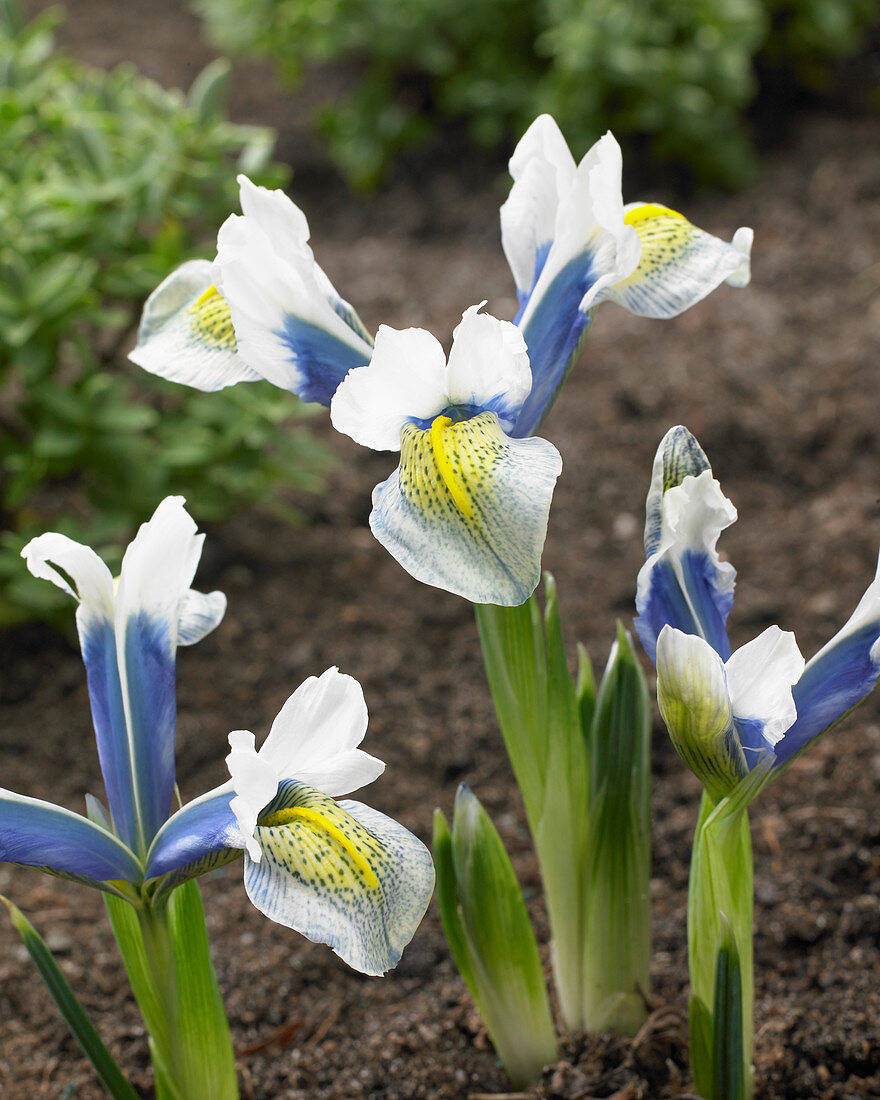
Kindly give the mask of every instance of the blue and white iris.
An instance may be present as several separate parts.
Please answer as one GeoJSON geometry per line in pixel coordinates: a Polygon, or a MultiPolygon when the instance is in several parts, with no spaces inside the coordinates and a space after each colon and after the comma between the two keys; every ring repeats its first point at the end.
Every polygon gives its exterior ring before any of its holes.
{"type": "Polygon", "coordinates": [[[482,603],[516,604],[528,598],[537,582],[550,498],[559,458],[549,444],[517,445],[535,434],[565,380],[596,307],[607,298],[644,317],[674,317],[725,281],[743,287],[748,281],[752,230],[739,229],[730,244],[700,230],[675,211],[653,203],[623,204],[621,150],[608,133],[576,164],[554,119],[543,114],[527,129],[509,164],[514,183],[501,211],[502,244],[514,277],[520,305],[514,324],[521,335],[517,366],[507,351],[487,364],[463,350],[482,322],[463,321],[446,380],[438,343],[421,329],[395,335],[383,327],[375,345],[353,308],[339,296],[312,255],[306,217],[281,191],[268,191],[240,176],[242,216],[232,215],[220,229],[216,261],[186,263],[162,283],[146,304],[132,359],[153,373],[206,390],[263,378],[308,400],[333,406],[333,424],[366,446],[402,452],[400,470],[374,492],[371,526],[379,541],[417,578],[482,603]],[[357,407],[369,390],[368,408],[357,407]]]}
{"type": "Polygon", "coordinates": [[[376,538],[418,580],[459,594],[475,603],[522,604],[537,586],[553,488],[561,470],[561,458],[551,443],[537,438],[513,439],[509,434],[531,389],[531,373],[522,334],[514,325],[481,313],[478,306],[468,308],[455,332],[448,362],[438,341],[425,330],[380,327],[370,365],[352,371],[336,391],[330,410],[334,426],[361,444],[377,450],[401,451],[401,463],[391,477],[374,489],[370,526],[376,538]]]}
{"type": "Polygon", "coordinates": [[[514,184],[501,210],[502,244],[516,284],[520,308],[515,320],[525,336],[533,374],[533,388],[518,417],[513,434],[520,437],[530,435],[541,423],[572,365],[581,340],[597,306],[604,300],[613,300],[635,314],[668,319],[689,308],[725,281],[740,288],[749,282],[752,230],[740,227],[729,244],[697,228],[677,212],[656,203],[623,204],[621,187],[622,161],[620,148],[610,133],[605,134],[577,165],[553,117],[541,114],[519,141],[509,165],[514,184]]]}
{"type": "Polygon", "coordinates": [[[131,360],[154,374],[210,392],[239,382],[263,379],[308,401],[329,405],[334,391],[349,369],[369,362],[373,342],[353,308],[340,297],[315,259],[309,244],[309,228],[304,213],[282,192],[256,186],[244,176],[239,176],[242,216],[231,215],[219,230],[216,261],[190,261],[176,270],[153,292],[146,304],[131,360]]]}
{"type": "Polygon", "coordinates": [[[90,819],[55,805],[0,789],[0,859],[34,867],[114,893],[137,905],[155,904],[173,887],[245,852],[244,887],[256,907],[274,920],[328,944],[353,967],[367,973],[380,974],[394,966],[422,918],[433,888],[433,865],[425,845],[396,822],[358,802],[335,800],[380,776],[385,765],[358,748],[367,728],[367,711],[360,685],[334,668],[303,683],[283,707],[260,751],[247,731],[230,733],[229,782],[170,814],[174,790],[175,662],[177,645],[197,642],[219,623],[227,605],[222,593],[201,594],[189,588],[204,542],[179,498],[166,498],[126,551],[118,583],[94,551],[55,532],[35,539],[23,551],[31,572],[54,582],[79,600],[77,619],[109,815],[92,799],[90,819]]]}
{"type": "Polygon", "coordinates": [[[724,496],[698,443],[683,426],[671,429],[658,448],[648,499],[645,544],[647,559],[638,576],[636,631],[656,665],[659,708],[678,752],[716,799],[728,794],[740,780],[760,766],[770,776],[866,697],[880,678],[880,568],[846,625],[808,662],[804,661],[793,635],[773,626],[732,654],[725,624],[733,602],[735,569],[719,558],[716,547],[720,532],[737,518],[735,508],[724,496]]]}

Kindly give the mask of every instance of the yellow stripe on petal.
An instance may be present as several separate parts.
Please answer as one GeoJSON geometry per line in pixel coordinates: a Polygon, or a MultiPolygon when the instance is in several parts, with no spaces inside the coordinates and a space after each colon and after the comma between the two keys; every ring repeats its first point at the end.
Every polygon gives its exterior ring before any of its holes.
{"type": "Polygon", "coordinates": [[[625,214],[625,223],[635,229],[641,244],[641,259],[633,274],[603,291],[600,297],[612,299],[637,315],[661,318],[674,317],[696,303],[726,280],[739,287],[747,284],[749,276],[750,231],[740,231],[732,244],[703,231],[678,212],[661,204],[645,203],[632,206],[625,214]]]}
{"type": "Polygon", "coordinates": [[[193,334],[202,342],[213,348],[235,352],[237,346],[229,305],[219,292],[213,283],[196,301],[188,310],[193,334]]]}
{"type": "Polygon", "coordinates": [[[370,526],[379,541],[418,580],[463,595],[474,603],[522,604],[537,584],[551,498],[562,460],[553,446],[540,438],[512,439],[504,433],[494,412],[485,412],[458,423],[445,416],[437,417],[427,430],[408,423],[401,431],[401,463],[394,475],[374,490],[370,526]]]}
{"type": "Polygon", "coordinates": [[[318,942],[328,943],[348,964],[365,973],[380,974],[394,966],[422,917],[433,887],[433,868],[429,852],[419,840],[393,820],[357,802],[340,803],[303,783],[288,781],[282,785],[271,812],[259,820],[255,833],[261,856],[260,860],[245,859],[245,885],[249,898],[262,913],[318,942]]]}

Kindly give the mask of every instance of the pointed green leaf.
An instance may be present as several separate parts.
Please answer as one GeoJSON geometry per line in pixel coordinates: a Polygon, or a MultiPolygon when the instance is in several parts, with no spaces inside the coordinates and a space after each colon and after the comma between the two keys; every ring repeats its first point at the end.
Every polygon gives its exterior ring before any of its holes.
{"type": "Polygon", "coordinates": [[[748,1100],[747,1083],[744,1074],[742,974],[739,954],[733,928],[722,911],[720,917],[721,933],[716,959],[712,1041],[713,1073],[713,1100],[748,1100]]]}
{"type": "Polygon", "coordinates": [[[42,938],[19,909],[5,897],[0,896],[8,911],[12,921],[68,1027],[103,1083],[110,1095],[118,1100],[137,1100],[137,1094],[106,1047],[42,938]]]}
{"type": "Polygon", "coordinates": [[[537,1079],[544,1065],[556,1060],[557,1049],[546,986],[535,937],[516,876],[502,842],[486,812],[471,791],[462,784],[456,796],[451,838],[444,819],[434,838],[439,840],[438,878],[441,915],[456,961],[464,959],[463,975],[478,1006],[494,1046],[514,1086],[521,1087],[537,1079]]]}

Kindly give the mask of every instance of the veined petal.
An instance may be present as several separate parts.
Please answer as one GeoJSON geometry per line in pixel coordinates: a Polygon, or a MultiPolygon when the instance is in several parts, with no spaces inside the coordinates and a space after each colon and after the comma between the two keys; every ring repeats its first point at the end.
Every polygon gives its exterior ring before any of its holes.
{"type": "Polygon", "coordinates": [[[222,225],[218,238],[218,264],[223,294],[229,303],[240,356],[250,367],[272,383],[299,395],[303,400],[329,404],[336,389],[349,370],[367,364],[373,348],[360,329],[327,297],[328,280],[303,251],[280,257],[266,232],[254,218],[232,216],[222,225]]]}
{"type": "Polygon", "coordinates": [[[449,405],[446,381],[446,359],[441,345],[431,333],[417,328],[398,330],[382,325],[377,332],[375,348],[369,364],[349,373],[336,391],[331,404],[331,420],[335,428],[360,444],[378,450],[399,451],[402,427],[414,419],[430,421],[449,405]]]}
{"type": "MultiPolygon", "coordinates": [[[[735,521],[737,513],[731,502],[724,496],[710,469],[706,468],[696,476],[690,475],[664,492],[660,504],[660,530],[655,551],[648,558],[638,575],[636,605],[639,613],[634,625],[649,656],[654,660],[657,637],[664,625],[669,624],[689,634],[696,634],[706,639],[724,660],[730,656],[730,646],[726,631],[726,621],[732,606],[736,572],[732,565],[720,559],[716,546],[721,531],[735,521]]],[[[656,536],[656,516],[650,495],[647,536],[652,542],[656,536]]],[[[685,463],[699,463],[693,452],[685,463]]]]}
{"type": "Polygon", "coordinates": [[[216,591],[207,594],[191,589],[182,597],[179,609],[178,634],[177,641],[178,645],[192,645],[201,640],[215,629],[224,617],[227,605],[226,597],[222,592],[216,591]]]}
{"type": "Polygon", "coordinates": [[[148,855],[145,879],[171,875],[169,886],[204,873],[235,858],[245,846],[246,840],[230,804],[235,792],[231,780],[185,805],[167,820],[154,839],[148,855]]]}
{"type": "Polygon", "coordinates": [[[91,549],[57,533],[47,533],[32,540],[21,552],[34,576],[50,580],[79,601],[76,617],[82,655],[85,666],[100,765],[113,821],[121,837],[132,845],[138,842],[138,820],[130,746],[118,667],[113,580],[108,568],[91,549]],[[69,577],[76,589],[71,587],[65,577],[69,577]]]}
{"type": "Polygon", "coordinates": [[[389,479],[374,489],[370,525],[376,538],[418,580],[458,594],[476,603],[516,605],[525,601],[537,585],[553,487],[562,467],[557,449],[542,439],[515,440],[504,435],[494,413],[483,413],[459,424],[439,416],[426,431],[407,424],[401,436],[401,465],[389,479]]]}
{"type": "MultiPolygon", "coordinates": [[[[124,554],[116,598],[116,655],[120,679],[127,748],[135,781],[135,801],[146,847],[168,816],[174,787],[174,748],[176,721],[175,668],[182,605],[193,607],[189,592],[204,540],[186,511],[182,497],[168,497],[160,503],[150,520],[144,524],[124,554]]],[[[191,636],[190,623],[183,621],[191,636]]],[[[212,615],[219,610],[216,600],[212,615]]]]}
{"type": "Polygon", "coordinates": [[[479,312],[485,302],[465,310],[461,321],[454,331],[446,375],[446,391],[450,405],[496,412],[503,429],[510,430],[531,388],[532,378],[527,349],[522,334],[513,324],[479,312]]]}
{"type": "Polygon", "coordinates": [[[559,127],[551,116],[545,114],[536,118],[520,140],[508,165],[514,183],[500,213],[503,248],[514,277],[521,306],[526,299],[539,274],[555,235],[556,217],[560,196],[568,191],[572,184],[576,170],[575,163],[559,127]]]}
{"type": "Polygon", "coordinates": [[[261,376],[245,364],[239,356],[229,306],[215,286],[216,273],[212,262],[196,260],[184,264],[169,275],[147,299],[139,326],[137,342],[128,358],[152,374],[206,391],[213,391],[238,383],[258,380],[261,376]]]}
{"type": "Polygon", "coordinates": [[[664,206],[651,203],[628,204],[625,217],[626,224],[633,227],[641,243],[641,258],[636,269],[626,278],[607,285],[596,298],[613,300],[635,314],[648,317],[671,318],[691,307],[725,281],[736,287],[745,287],[750,279],[750,255],[754,232],[745,226],[738,229],[732,241],[728,243],[696,227],[681,214],[664,206]]]}
{"type": "Polygon", "coordinates": [[[142,868],[132,853],[117,837],[86,818],[54,804],[0,789],[0,860],[30,866],[100,887],[106,882],[125,881],[137,883],[142,878],[142,868]]]}
{"type": "Polygon", "coordinates": [[[726,795],[747,772],[748,767],[737,737],[723,662],[715,650],[702,639],[666,625],[659,634],[656,653],[658,705],[676,751],[716,800],[726,795]]]}
{"type": "Polygon", "coordinates": [[[296,930],[314,941],[327,943],[347,964],[364,973],[378,975],[395,966],[425,912],[434,884],[432,858],[423,844],[397,822],[353,800],[338,803],[305,785],[287,782],[255,831],[263,857],[257,863],[246,856],[244,874],[246,892],[256,908],[275,921],[296,930]]]}
{"type": "Polygon", "coordinates": [[[571,368],[592,309],[604,288],[629,276],[638,263],[640,246],[635,229],[625,225],[621,192],[622,152],[610,132],[598,141],[581,161],[565,194],[560,195],[553,240],[517,319],[527,344],[533,379],[532,389],[520,412],[513,434],[518,437],[530,436],[540,425],[571,368]]]}
{"type": "Polygon", "coordinates": [[[348,793],[375,780],[384,770],[385,764],[357,748],[366,733],[368,714],[361,686],[358,681],[332,667],[318,677],[310,677],[291,695],[275,719],[269,734],[259,751],[260,757],[271,765],[279,777],[294,778],[332,796],[348,793]]]}
{"type": "Polygon", "coordinates": [[[729,697],[740,741],[750,770],[757,763],[760,756],[777,745],[797,717],[796,705],[792,696],[792,688],[803,673],[805,662],[793,634],[773,625],[756,638],[736,651],[725,664],[729,697]]]}
{"type": "Polygon", "coordinates": [[[711,467],[709,461],[696,439],[684,426],[679,425],[670,429],[663,438],[656,453],[652,470],[652,478],[646,502],[646,521],[644,533],[645,556],[649,557],[658,550],[662,534],[662,505],[664,494],[670,489],[681,484],[686,476],[696,476],[711,467]]]}
{"type": "Polygon", "coordinates": [[[880,675],[880,564],[878,571],[847,623],[807,664],[803,674],[792,690],[798,718],[777,746],[778,764],[785,763],[845,715],[872,691],[880,675]]]}

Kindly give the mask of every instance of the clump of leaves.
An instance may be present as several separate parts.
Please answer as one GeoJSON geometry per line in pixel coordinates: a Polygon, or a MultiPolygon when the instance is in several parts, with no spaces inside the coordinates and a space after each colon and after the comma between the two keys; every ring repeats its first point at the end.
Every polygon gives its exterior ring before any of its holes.
{"type": "Polygon", "coordinates": [[[680,0],[659,4],[614,0],[330,0],[193,0],[213,40],[227,51],[273,58],[284,78],[296,80],[307,65],[343,59],[356,78],[352,96],[324,107],[319,120],[335,161],[355,186],[373,186],[401,149],[424,141],[438,125],[465,119],[475,142],[494,148],[510,143],[542,109],[553,114],[573,145],[585,149],[609,126],[620,135],[639,135],[653,159],[686,163],[697,180],[738,186],[750,177],[754,159],[744,113],[757,93],[756,60],[784,69],[808,87],[820,87],[833,61],[856,54],[879,19],[875,0],[680,0]]]}
{"type": "Polygon", "coordinates": [[[210,254],[217,226],[237,205],[236,170],[268,186],[282,186],[288,170],[270,161],[275,135],[268,129],[231,124],[224,114],[229,64],[216,61],[198,77],[188,95],[165,90],[127,65],[103,73],[57,53],[52,34],[60,15],[51,11],[26,25],[14,4],[3,0],[0,4],[0,599],[0,624],[53,613],[57,599],[23,570],[18,551],[30,537],[51,527],[96,547],[123,542],[167,493],[182,492],[201,523],[255,502],[284,511],[275,489],[282,483],[318,490],[327,457],[301,422],[309,408],[266,385],[239,386],[205,401],[198,393],[159,380],[125,363],[123,352],[136,325],[143,299],[174,266],[196,254],[210,254]]]}

